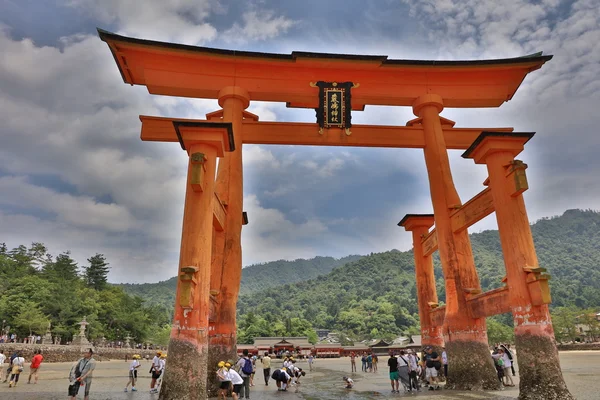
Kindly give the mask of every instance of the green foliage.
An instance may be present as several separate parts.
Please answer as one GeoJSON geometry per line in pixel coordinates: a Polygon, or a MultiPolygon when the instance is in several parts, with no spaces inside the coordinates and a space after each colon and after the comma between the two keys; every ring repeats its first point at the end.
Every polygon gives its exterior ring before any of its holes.
{"type": "Polygon", "coordinates": [[[487,318],[487,327],[488,341],[490,345],[502,343],[514,343],[514,330],[512,326],[509,326],[501,322],[499,316],[495,316],[487,318]]]}
{"type": "Polygon", "coordinates": [[[99,290],[103,289],[107,283],[107,277],[109,270],[108,264],[103,254],[96,254],[96,255],[86,260],[90,263],[88,267],[85,268],[84,273],[84,279],[89,287],[99,290]]]}
{"type": "Polygon", "coordinates": [[[92,341],[103,336],[110,340],[122,340],[129,334],[139,342],[146,340],[154,330],[155,326],[162,327],[170,322],[169,312],[160,307],[145,307],[141,298],[128,295],[120,288],[105,284],[108,265],[103,255],[97,254],[89,259],[91,265],[86,269],[83,280],[78,274],[77,265],[68,252],[62,253],[54,259],[48,254],[44,245],[39,243],[33,243],[31,247],[20,246],[9,251],[4,244],[0,244],[0,319],[5,321],[20,338],[35,333],[43,336],[50,321],[53,334],[60,337],[63,343],[72,339],[79,331],[79,323],[85,315],[88,321],[87,334],[92,341]]]}

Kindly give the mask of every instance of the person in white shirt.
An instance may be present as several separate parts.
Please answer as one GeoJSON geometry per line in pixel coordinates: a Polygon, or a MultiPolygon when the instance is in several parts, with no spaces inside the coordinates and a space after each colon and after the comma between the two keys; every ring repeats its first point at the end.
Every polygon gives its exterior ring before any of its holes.
{"type": "Polygon", "coordinates": [[[410,352],[407,357],[408,358],[409,372],[409,381],[411,390],[415,390],[420,391],[419,382],[420,368],[418,362],[417,356],[414,352],[410,352]]]}
{"type": "Polygon", "coordinates": [[[447,380],[448,374],[448,359],[445,347],[443,347],[442,355],[442,363],[444,370],[444,376],[447,380]]]}
{"type": "Polygon", "coordinates": [[[231,364],[226,362],[225,367],[228,368],[227,374],[227,378],[231,381],[232,385],[233,385],[232,394],[233,399],[237,400],[239,399],[239,395],[244,384],[244,380],[235,369],[231,368],[231,364]]]}
{"type": "Polygon", "coordinates": [[[3,350],[0,350],[0,381],[4,381],[4,378],[5,372],[3,364],[5,363],[6,357],[3,350]]]}
{"type": "Polygon", "coordinates": [[[354,382],[351,378],[347,377],[343,377],[343,381],[344,380],[346,384],[345,388],[348,389],[349,389],[353,388],[354,382]]]}
{"type": "Polygon", "coordinates": [[[20,373],[23,371],[25,361],[23,357],[22,358],[19,352],[17,355],[18,356],[13,359],[12,364],[11,376],[9,384],[9,387],[16,387],[18,382],[20,373]]]}
{"type": "Polygon", "coordinates": [[[288,382],[289,382],[291,378],[287,371],[287,368],[283,367],[280,371],[279,377],[278,381],[280,382],[280,391],[286,391],[287,389],[288,382]]]}
{"type": "Polygon", "coordinates": [[[129,379],[125,387],[124,392],[127,392],[129,386],[131,383],[132,389],[130,390],[134,391],[138,391],[135,387],[135,386],[137,379],[137,369],[142,365],[139,361],[142,357],[136,354],[132,356],[132,362],[130,363],[129,372],[129,379]]]}
{"type": "Polygon", "coordinates": [[[410,385],[409,374],[409,363],[408,359],[404,350],[401,350],[398,359],[398,373],[399,379],[403,386],[405,391],[411,391],[410,385]]]}
{"type": "Polygon", "coordinates": [[[152,375],[152,377],[150,389],[150,393],[156,393],[159,391],[155,388],[157,379],[160,377],[161,373],[161,366],[160,357],[162,353],[161,351],[157,351],[155,356],[152,361],[152,365],[150,371],[152,375]]]}
{"type": "Polygon", "coordinates": [[[157,380],[156,386],[157,390],[160,390],[160,387],[162,383],[165,371],[167,354],[166,353],[162,353],[159,360],[160,364],[160,375],[158,379],[157,380]]]}

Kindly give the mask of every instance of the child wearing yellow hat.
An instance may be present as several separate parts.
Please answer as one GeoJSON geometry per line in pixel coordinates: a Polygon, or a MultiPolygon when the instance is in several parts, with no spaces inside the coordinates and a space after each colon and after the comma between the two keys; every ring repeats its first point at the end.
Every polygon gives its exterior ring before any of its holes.
{"type": "Polygon", "coordinates": [[[138,361],[142,358],[138,355],[136,354],[132,356],[132,361],[129,368],[129,379],[125,387],[124,392],[127,392],[129,386],[131,383],[132,389],[130,390],[134,391],[138,391],[137,390],[135,386],[137,379],[137,370],[141,365],[142,364],[138,361]]]}
{"type": "Polygon", "coordinates": [[[236,370],[232,368],[230,363],[226,363],[225,366],[228,370],[227,375],[232,385],[232,396],[234,400],[238,400],[242,387],[244,383],[244,380],[236,370]]]}
{"type": "Polygon", "coordinates": [[[231,381],[228,374],[228,369],[224,361],[220,361],[218,364],[218,369],[216,372],[218,381],[220,382],[218,396],[218,398],[227,399],[227,394],[229,390],[231,385],[231,381]]]}

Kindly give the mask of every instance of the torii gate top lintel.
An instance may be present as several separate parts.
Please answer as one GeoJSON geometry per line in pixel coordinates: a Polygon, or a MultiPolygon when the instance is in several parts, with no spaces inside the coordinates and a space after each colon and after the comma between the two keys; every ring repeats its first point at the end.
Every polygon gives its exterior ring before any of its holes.
{"type": "Polygon", "coordinates": [[[98,29],[99,36],[110,48],[124,81],[132,85],[145,85],[151,94],[217,99],[220,89],[229,86],[239,86],[248,91],[251,100],[285,102],[289,107],[314,108],[318,106],[317,89],[308,84],[317,80],[357,83],[361,86],[352,92],[352,109],[361,110],[366,105],[411,106],[416,99],[425,94],[434,93],[442,97],[445,107],[471,108],[476,107],[496,107],[511,99],[528,73],[539,68],[553,56],[538,53],[523,57],[487,60],[450,61],[389,59],[383,56],[296,52],[280,54],[218,49],[131,38],[98,29]]]}

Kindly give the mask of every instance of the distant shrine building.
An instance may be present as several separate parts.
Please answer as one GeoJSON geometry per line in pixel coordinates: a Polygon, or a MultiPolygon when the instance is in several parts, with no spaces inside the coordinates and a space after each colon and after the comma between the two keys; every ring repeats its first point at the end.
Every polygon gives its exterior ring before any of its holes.
{"type": "MultiPolygon", "coordinates": [[[[220,108],[200,119],[141,116],[141,140],[178,143],[188,160],[188,165],[175,310],[169,346],[169,357],[182,362],[168,364],[158,399],[202,399],[215,394],[217,383],[211,372],[219,360],[236,358],[236,309],[242,270],[241,229],[252,218],[243,211],[243,173],[242,150],[243,144],[412,148],[423,153],[431,196],[432,214],[406,214],[398,224],[412,235],[422,344],[446,348],[451,366],[446,387],[466,390],[499,389],[499,383],[488,347],[486,317],[504,313],[512,313],[520,378],[520,398],[531,400],[573,400],[563,380],[548,305],[552,301],[545,267],[539,266],[522,193],[528,189],[527,164],[516,158],[535,133],[517,132],[511,127],[462,128],[441,115],[446,108],[491,108],[511,100],[528,74],[539,69],[553,57],[540,53],[509,59],[454,61],[405,60],[376,56],[298,52],[279,54],[216,49],[131,38],[99,30],[99,36],[107,45],[125,84],[146,86],[150,94],[217,100],[220,108]],[[500,288],[482,293],[467,228],[494,212],[497,221],[506,272],[500,288]],[[463,157],[486,167],[488,174],[479,194],[463,201],[456,191],[448,156],[448,150],[464,150],[463,157]],[[311,122],[264,122],[246,109],[255,101],[281,102],[290,107],[316,110],[316,119],[311,122]],[[415,117],[401,126],[362,125],[352,124],[352,115],[373,105],[411,108],[415,117]],[[432,254],[438,251],[445,281],[446,305],[439,304],[433,273],[432,254]]],[[[288,342],[267,343],[285,348],[288,342]]]]}

